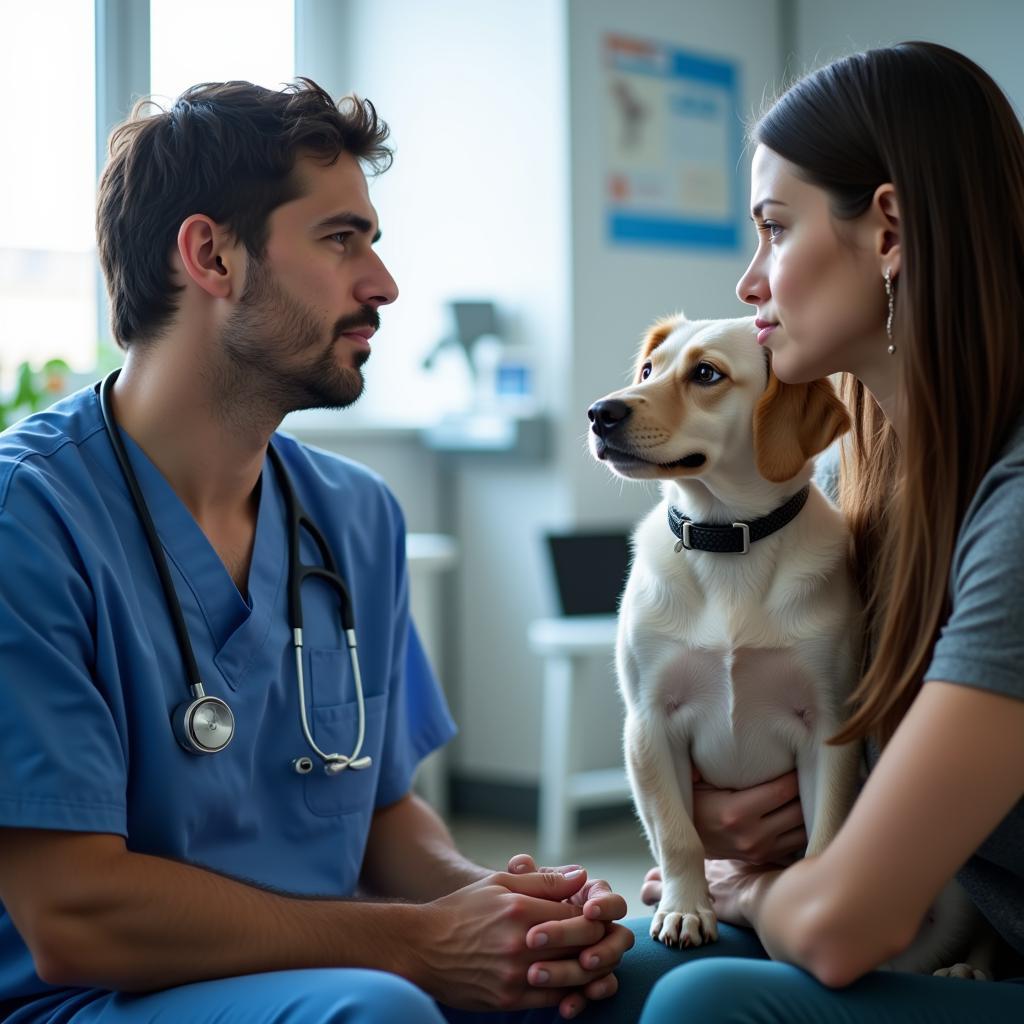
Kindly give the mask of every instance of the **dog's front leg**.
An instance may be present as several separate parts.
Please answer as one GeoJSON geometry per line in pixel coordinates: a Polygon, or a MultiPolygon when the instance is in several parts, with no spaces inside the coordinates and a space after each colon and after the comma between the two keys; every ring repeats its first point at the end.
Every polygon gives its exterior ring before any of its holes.
{"type": "Polygon", "coordinates": [[[627,766],[635,800],[650,840],[652,852],[662,871],[662,896],[651,924],[651,936],[669,945],[694,946],[717,939],[717,920],[712,908],[704,868],[704,849],[692,821],[692,782],[690,760],[674,754],[665,719],[646,709],[640,712],[630,711],[626,718],[625,741],[627,766]]]}
{"type": "MultiPolygon", "coordinates": [[[[806,853],[809,857],[820,854],[834,838],[853,805],[857,794],[861,756],[861,744],[855,741],[839,747],[826,744],[822,738],[816,737],[797,754],[798,783],[802,810],[809,837],[806,853]]],[[[830,735],[836,729],[829,729],[823,735],[830,735]]]]}

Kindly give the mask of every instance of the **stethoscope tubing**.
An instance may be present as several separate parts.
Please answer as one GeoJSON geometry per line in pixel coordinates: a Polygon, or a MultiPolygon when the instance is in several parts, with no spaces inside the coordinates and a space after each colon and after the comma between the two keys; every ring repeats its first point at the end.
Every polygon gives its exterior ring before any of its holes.
{"type": "MultiPolygon", "coordinates": [[[[365,702],[358,656],[353,607],[350,595],[322,533],[300,506],[283,461],[271,443],[266,450],[277,474],[287,513],[289,560],[289,615],[296,660],[296,675],[301,728],[307,744],[322,761],[326,775],[335,775],[349,768],[360,770],[371,766],[372,758],[360,755],[365,738],[365,702]],[[309,727],[305,696],[301,586],[307,575],[322,578],[334,589],[340,601],[342,623],[352,666],[357,702],[358,724],[357,738],[352,754],[327,753],[318,746],[309,727]],[[325,565],[301,565],[300,532],[304,527],[316,545],[325,565]]],[[[101,411],[110,441],[138,515],[160,582],[187,677],[192,699],[176,709],[171,720],[178,743],[191,754],[214,753],[225,748],[234,736],[234,716],[225,701],[205,694],[197,663],[161,543],[114,418],[110,398],[119,369],[108,374],[99,385],[101,411]]],[[[313,767],[308,756],[294,759],[291,767],[299,774],[307,774],[313,767]]]]}
{"type": "Polygon", "coordinates": [[[113,416],[110,395],[121,369],[115,369],[104,378],[100,387],[100,405],[105,425],[116,457],[129,491],[158,575],[192,694],[197,699],[204,695],[200,674],[185,622],[156,529],[113,416]]]}

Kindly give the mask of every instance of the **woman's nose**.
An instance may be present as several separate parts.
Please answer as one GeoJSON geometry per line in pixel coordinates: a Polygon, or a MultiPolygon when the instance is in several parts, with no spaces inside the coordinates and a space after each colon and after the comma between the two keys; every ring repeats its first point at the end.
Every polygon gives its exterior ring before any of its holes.
{"type": "Polygon", "coordinates": [[[742,302],[756,306],[764,305],[770,295],[765,275],[760,271],[756,257],[750,264],[745,272],[738,282],[736,288],[736,294],[742,302]]]}

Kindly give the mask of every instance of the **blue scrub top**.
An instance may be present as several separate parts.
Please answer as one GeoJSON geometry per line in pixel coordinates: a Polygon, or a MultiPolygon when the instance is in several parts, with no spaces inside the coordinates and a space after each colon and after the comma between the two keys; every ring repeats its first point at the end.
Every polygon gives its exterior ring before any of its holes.
{"type": "MultiPolygon", "coordinates": [[[[352,595],[366,710],[365,752],[373,758],[373,768],[327,777],[317,761],[312,773],[300,777],[289,766],[294,758],[311,753],[301,732],[294,656],[287,604],[288,550],[281,488],[269,461],[263,469],[247,600],[243,597],[187,508],[141,449],[121,432],[164,549],[207,694],[227,700],[237,720],[234,740],[218,754],[197,757],[182,750],[172,734],[171,712],[189,696],[185,671],[149,549],[104,427],[96,391],[89,387],[0,435],[0,825],[120,834],[131,851],[176,859],[294,894],[345,897],[356,887],[373,810],[406,795],[419,760],[453,736],[454,727],[409,615],[404,519],[383,480],[359,465],[277,434],[274,438],[300,502],[323,533],[352,595]]],[[[313,738],[327,752],[351,753],[358,729],[354,684],[335,593],[315,578],[303,585],[306,697],[313,738]]],[[[0,1001],[55,991],[36,976],[28,950],[0,904],[0,1001]]],[[[315,546],[303,532],[303,561],[320,563],[315,546]]]]}

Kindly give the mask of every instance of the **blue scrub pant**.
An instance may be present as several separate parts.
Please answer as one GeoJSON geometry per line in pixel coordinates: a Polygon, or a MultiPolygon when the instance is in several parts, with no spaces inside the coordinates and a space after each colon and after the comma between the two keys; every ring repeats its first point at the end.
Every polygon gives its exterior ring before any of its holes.
{"type": "MultiPolygon", "coordinates": [[[[691,1021],[713,1024],[943,1024],[978,1021],[993,1024],[1024,1021],[1024,979],[991,983],[875,971],[846,989],[832,991],[798,968],[768,960],[753,932],[719,924],[720,941],[690,951],[672,950],[648,938],[649,918],[630,919],[638,940],[616,972],[621,986],[615,997],[590,1004],[577,1019],[586,1024],[680,1024],[691,1021]]],[[[473,1013],[442,1007],[402,978],[380,972],[355,969],[310,969],[259,974],[202,982],[144,995],[83,992],[47,1009],[39,1003],[15,1012],[7,1024],[555,1024],[559,1019],[556,1008],[512,1013],[473,1013]]]]}

